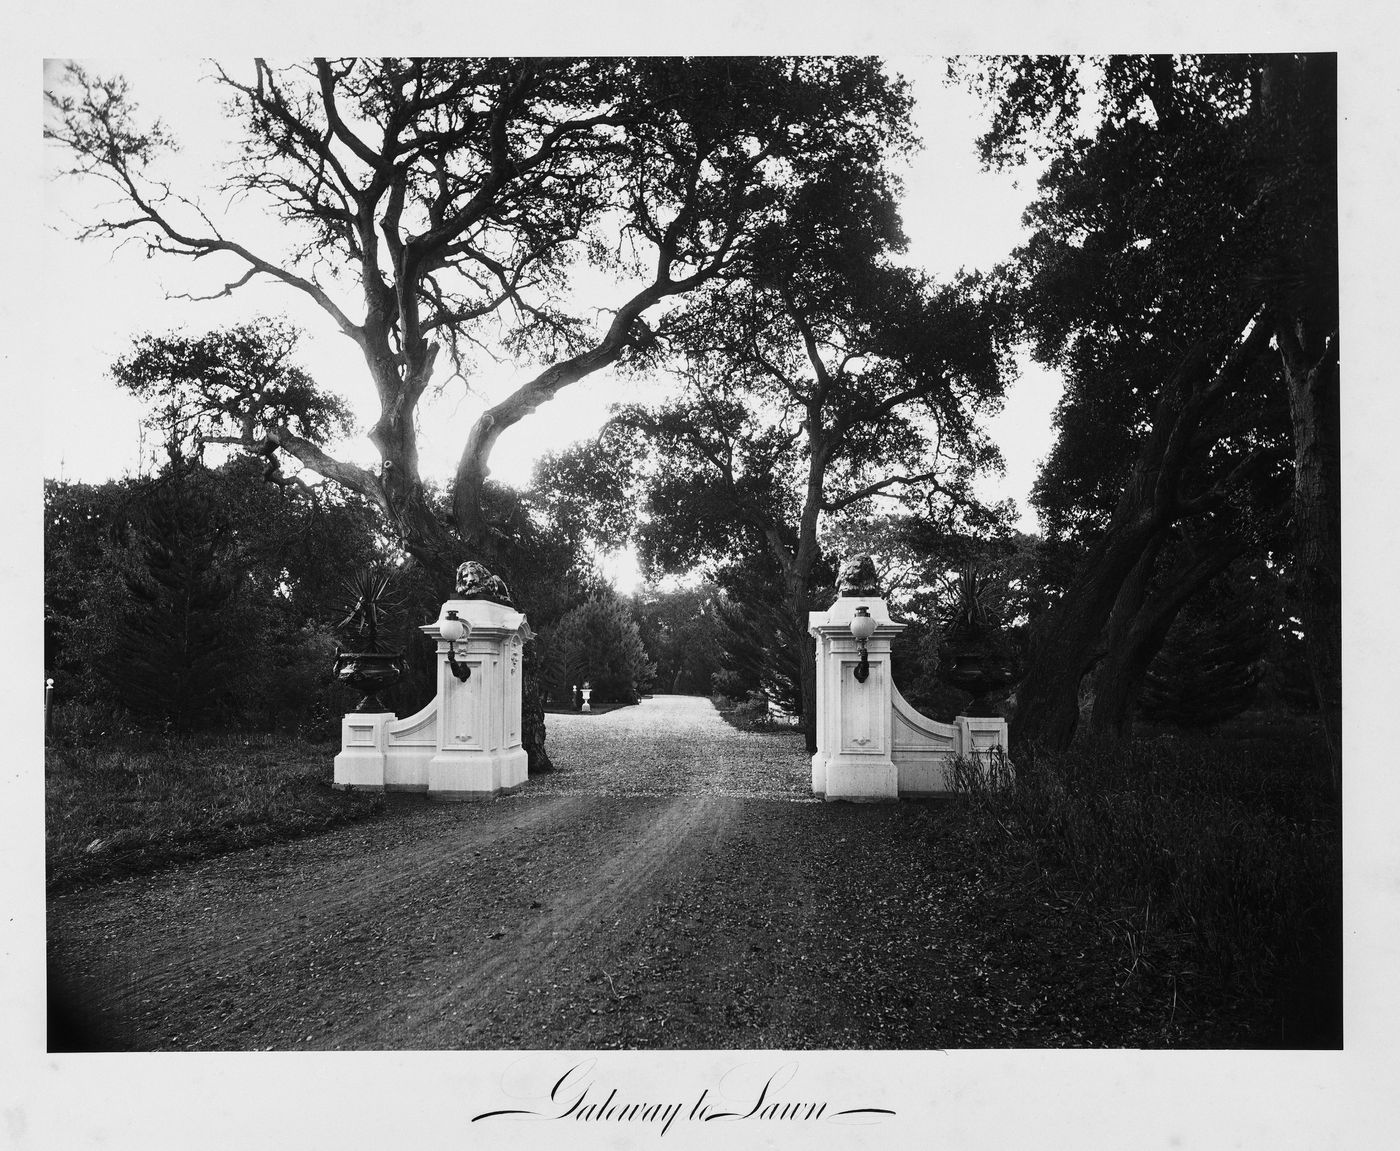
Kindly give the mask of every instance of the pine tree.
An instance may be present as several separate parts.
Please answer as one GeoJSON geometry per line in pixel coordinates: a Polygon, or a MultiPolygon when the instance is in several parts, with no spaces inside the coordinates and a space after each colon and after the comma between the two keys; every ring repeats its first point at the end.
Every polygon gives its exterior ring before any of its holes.
{"type": "Polygon", "coordinates": [[[609,590],[567,613],[546,638],[552,695],[572,685],[591,684],[593,701],[635,703],[641,695],[650,690],[655,668],[648,658],[637,624],[628,605],[609,590]]]}
{"type": "Polygon", "coordinates": [[[118,700],[136,715],[180,731],[211,724],[232,708],[239,690],[241,672],[258,640],[255,614],[240,593],[240,570],[227,517],[221,514],[193,470],[176,461],[145,498],[121,583],[125,610],[119,610],[100,667],[118,700]]]}

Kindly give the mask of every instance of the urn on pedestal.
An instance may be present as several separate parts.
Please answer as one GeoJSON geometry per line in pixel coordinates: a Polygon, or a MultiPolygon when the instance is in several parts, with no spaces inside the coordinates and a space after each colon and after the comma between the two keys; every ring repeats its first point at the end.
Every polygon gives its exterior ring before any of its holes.
{"type": "Polygon", "coordinates": [[[954,612],[946,626],[946,638],[940,649],[939,675],[945,682],[973,696],[966,713],[973,717],[993,715],[987,697],[1011,684],[1017,677],[1017,662],[1014,650],[1006,634],[990,620],[983,602],[987,580],[974,570],[966,570],[959,575],[954,612]]]}
{"type": "Polygon", "coordinates": [[[365,568],[344,580],[343,585],[349,596],[349,613],[337,624],[347,635],[350,648],[337,648],[333,666],[335,677],[362,694],[353,711],[359,713],[383,713],[386,709],[379,694],[398,683],[407,667],[403,651],[385,650],[381,643],[380,632],[395,604],[389,595],[391,577],[380,570],[365,568]]]}

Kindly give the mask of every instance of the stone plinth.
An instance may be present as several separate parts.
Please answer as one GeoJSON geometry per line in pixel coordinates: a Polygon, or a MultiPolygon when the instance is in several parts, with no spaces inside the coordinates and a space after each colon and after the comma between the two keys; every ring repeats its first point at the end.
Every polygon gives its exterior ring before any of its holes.
{"type": "Polygon", "coordinates": [[[428,796],[439,800],[484,800],[520,787],[527,780],[527,756],[521,744],[523,657],[525,615],[513,609],[487,600],[449,600],[444,604],[438,621],[420,629],[438,641],[438,736],[436,752],[426,765],[428,796]],[[441,638],[441,625],[450,609],[470,628],[466,638],[457,642],[457,663],[471,668],[471,676],[465,681],[458,680],[447,663],[449,643],[441,638]]]}
{"type": "Polygon", "coordinates": [[[436,621],[419,629],[437,641],[437,695],[422,711],[401,720],[388,713],[346,715],[342,725],[342,751],[335,759],[335,786],[348,789],[425,791],[430,798],[447,801],[487,800],[520,787],[527,780],[527,756],[521,742],[523,647],[529,629],[523,614],[496,602],[479,600],[447,600],[436,621]],[[459,680],[448,665],[449,642],[441,638],[441,625],[451,610],[470,630],[456,645],[456,662],[472,670],[469,679],[459,680]]]}
{"type": "Polygon", "coordinates": [[[891,621],[885,601],[879,597],[843,596],[828,611],[809,614],[809,629],[817,644],[817,751],[812,760],[812,791],[829,800],[872,801],[895,800],[898,796],[898,775],[893,758],[893,684],[890,672],[890,644],[907,625],[891,621]],[[860,661],[859,644],[849,629],[858,607],[866,607],[875,623],[874,633],[866,642],[870,672],[864,683],[857,680],[854,673],[860,661]]]}
{"type": "Polygon", "coordinates": [[[337,787],[376,791],[385,789],[386,729],[397,718],[393,712],[379,713],[349,713],[342,718],[342,751],[334,758],[334,780],[337,787]]]}
{"type": "Polygon", "coordinates": [[[954,759],[963,758],[988,766],[992,755],[1007,748],[1007,725],[1004,719],[958,716],[950,726],[921,715],[904,700],[891,676],[890,643],[907,625],[891,620],[885,600],[877,597],[843,596],[828,611],[809,613],[809,628],[817,643],[817,751],[812,760],[812,791],[828,800],[877,801],[952,795],[954,759]],[[869,675],[863,684],[855,678],[860,645],[849,629],[859,607],[866,607],[876,627],[867,644],[869,675]]]}

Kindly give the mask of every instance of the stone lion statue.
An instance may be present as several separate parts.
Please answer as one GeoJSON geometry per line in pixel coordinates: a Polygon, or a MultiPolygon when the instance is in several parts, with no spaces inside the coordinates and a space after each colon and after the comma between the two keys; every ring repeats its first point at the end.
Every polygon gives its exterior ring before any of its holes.
{"type": "Polygon", "coordinates": [[[490,573],[481,563],[474,561],[466,561],[459,565],[456,572],[456,597],[462,599],[483,599],[509,606],[514,606],[509,590],[501,578],[490,573]]]}
{"type": "Polygon", "coordinates": [[[841,567],[838,580],[838,594],[842,597],[882,597],[873,561],[868,554],[858,554],[848,558],[841,567]]]}

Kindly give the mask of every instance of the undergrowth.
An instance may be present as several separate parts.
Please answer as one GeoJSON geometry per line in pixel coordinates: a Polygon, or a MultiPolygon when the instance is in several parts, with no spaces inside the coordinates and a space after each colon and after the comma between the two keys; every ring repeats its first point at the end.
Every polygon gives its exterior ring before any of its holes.
{"type": "Polygon", "coordinates": [[[1231,743],[1189,736],[1169,736],[1122,745],[1081,744],[1061,755],[1021,752],[1013,765],[1000,756],[989,765],[958,761],[954,783],[978,833],[968,838],[984,856],[983,865],[1070,883],[1099,926],[1120,942],[1125,976],[1165,1005],[1189,1039],[1192,1018],[1201,1032],[1233,1026],[1244,1047],[1331,1047],[1340,1045],[1340,830],[1338,809],[1327,789],[1316,742],[1280,732],[1271,740],[1231,743]]]}
{"type": "Polygon", "coordinates": [[[722,695],[714,695],[711,700],[721,718],[735,729],[743,731],[790,731],[800,723],[799,719],[774,712],[766,696],[759,692],[753,692],[745,699],[741,700],[722,695]]]}
{"type": "Polygon", "coordinates": [[[48,888],[51,892],[323,830],[383,810],[382,796],[336,791],[331,786],[333,746],[268,735],[229,735],[182,739],[147,737],[95,745],[68,740],[51,745],[46,754],[46,851],[48,888]]]}

